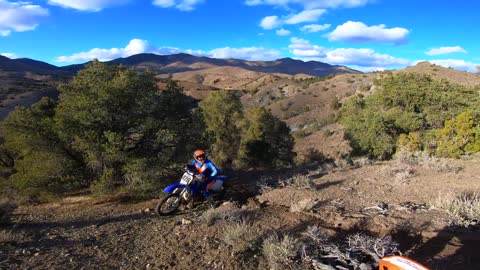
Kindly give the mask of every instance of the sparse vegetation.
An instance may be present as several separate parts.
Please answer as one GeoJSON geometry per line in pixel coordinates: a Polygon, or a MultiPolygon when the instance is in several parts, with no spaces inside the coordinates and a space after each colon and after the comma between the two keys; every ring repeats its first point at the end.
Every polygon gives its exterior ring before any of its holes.
{"type": "Polygon", "coordinates": [[[3,245],[7,243],[17,243],[24,237],[18,233],[13,231],[7,230],[0,230],[0,243],[3,245]]]}
{"type": "Polygon", "coordinates": [[[306,268],[313,267],[313,269],[373,269],[373,267],[378,267],[379,260],[385,256],[399,254],[398,243],[392,240],[390,236],[380,237],[376,237],[363,234],[350,234],[344,239],[339,241],[335,241],[326,236],[318,226],[310,226],[303,232],[301,237],[295,238],[291,236],[287,235],[282,238],[275,234],[265,240],[263,246],[263,254],[269,263],[270,269],[287,269],[306,268]]]}
{"type": "Polygon", "coordinates": [[[282,237],[276,234],[274,234],[269,237],[263,242],[263,254],[267,261],[271,269],[275,270],[286,269],[291,269],[295,267],[297,258],[297,254],[300,243],[295,240],[292,236],[286,235],[282,237]]]}
{"type": "Polygon", "coordinates": [[[293,203],[290,208],[290,212],[307,212],[311,210],[317,205],[317,201],[315,199],[307,198],[306,199],[296,202],[293,203]]]}
{"type": "Polygon", "coordinates": [[[463,167],[455,162],[449,159],[436,157],[429,154],[425,152],[411,152],[404,150],[395,153],[395,159],[397,164],[410,165],[417,165],[417,164],[434,172],[440,173],[441,172],[451,172],[456,173],[463,169],[463,167]]]}
{"type": "Polygon", "coordinates": [[[449,224],[456,226],[467,227],[474,226],[480,224],[480,193],[476,191],[457,193],[452,191],[448,191],[450,192],[440,194],[437,199],[432,203],[433,206],[446,212],[449,216],[449,224]]]}
{"type": "Polygon", "coordinates": [[[412,177],[415,176],[415,171],[413,167],[409,164],[398,163],[393,165],[389,165],[384,168],[384,171],[388,174],[395,177],[398,180],[403,181],[412,177]]]}
{"type": "Polygon", "coordinates": [[[240,221],[229,224],[224,228],[222,233],[224,242],[229,245],[232,249],[233,254],[241,253],[254,248],[256,243],[257,238],[259,237],[261,232],[255,227],[246,221],[240,221]]]}
{"type": "Polygon", "coordinates": [[[312,179],[309,176],[305,175],[296,175],[286,180],[287,184],[296,188],[301,189],[313,190],[316,189],[316,186],[312,179]]]}
{"type": "Polygon", "coordinates": [[[237,222],[243,221],[245,222],[249,221],[249,215],[248,211],[239,208],[230,203],[230,204],[219,206],[221,207],[210,209],[204,212],[201,217],[208,225],[212,225],[217,221],[221,221],[225,220],[237,222]]]}

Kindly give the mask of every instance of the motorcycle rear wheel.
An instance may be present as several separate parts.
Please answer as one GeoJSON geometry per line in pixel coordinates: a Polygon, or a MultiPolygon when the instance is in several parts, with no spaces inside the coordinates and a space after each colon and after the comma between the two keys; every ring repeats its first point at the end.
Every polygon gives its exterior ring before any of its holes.
{"type": "Polygon", "coordinates": [[[161,199],[161,200],[157,205],[155,209],[156,214],[160,216],[164,216],[169,215],[175,212],[179,207],[181,203],[181,198],[179,194],[168,194],[168,195],[161,199]]]}

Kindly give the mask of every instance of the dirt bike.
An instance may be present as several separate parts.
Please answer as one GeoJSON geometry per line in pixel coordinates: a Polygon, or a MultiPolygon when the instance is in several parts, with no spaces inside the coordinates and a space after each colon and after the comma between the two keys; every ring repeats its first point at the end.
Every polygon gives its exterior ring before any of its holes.
{"type": "MultiPolygon", "coordinates": [[[[194,165],[189,164],[185,166],[185,171],[180,180],[180,182],[168,186],[163,190],[164,196],[157,205],[154,211],[160,216],[164,216],[169,215],[175,212],[183,202],[187,203],[194,199],[201,192],[199,189],[200,182],[205,181],[202,176],[197,170],[194,165]]],[[[223,186],[223,183],[227,177],[223,175],[218,176],[207,184],[207,189],[214,198],[223,197],[225,190],[223,186]]]]}

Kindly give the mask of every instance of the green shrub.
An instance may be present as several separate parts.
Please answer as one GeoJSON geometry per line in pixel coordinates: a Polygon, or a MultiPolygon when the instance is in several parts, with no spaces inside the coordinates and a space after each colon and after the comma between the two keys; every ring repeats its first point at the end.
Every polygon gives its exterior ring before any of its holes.
{"type": "Polygon", "coordinates": [[[398,138],[396,146],[398,152],[399,151],[403,151],[401,150],[411,153],[413,153],[422,149],[421,138],[420,134],[417,132],[411,132],[407,135],[408,134],[401,134],[398,138]]]}
{"type": "Polygon", "coordinates": [[[467,110],[456,117],[445,122],[445,126],[443,129],[437,130],[436,134],[437,148],[436,152],[438,156],[458,158],[461,155],[475,153],[480,151],[480,126],[478,125],[478,121],[475,121],[473,111],[471,110],[467,110]]]}
{"type": "Polygon", "coordinates": [[[94,61],[78,73],[71,82],[60,86],[60,94],[58,102],[45,98],[30,108],[18,108],[5,119],[2,126],[5,138],[5,146],[16,155],[15,173],[9,177],[12,186],[23,195],[38,199],[76,189],[90,186],[100,192],[109,192],[129,185],[133,174],[143,173],[142,181],[158,181],[157,172],[164,175],[171,171],[174,165],[188,158],[193,148],[191,138],[203,134],[202,123],[196,119],[191,109],[193,105],[192,99],[182,94],[181,87],[171,80],[164,91],[158,90],[154,73],[139,73],[121,66],[110,66],[94,61]],[[147,158],[153,164],[162,164],[162,168],[158,166],[132,166],[147,158]]]}
{"type": "Polygon", "coordinates": [[[238,96],[236,96],[232,91],[220,91],[210,93],[207,98],[200,102],[199,105],[202,111],[207,127],[207,131],[211,134],[212,140],[212,146],[210,149],[211,156],[213,157],[216,164],[222,167],[231,167],[235,159],[236,159],[239,148],[241,132],[239,124],[243,116],[242,105],[238,96]]]}
{"type": "MultiPolygon", "coordinates": [[[[415,132],[429,133],[429,130],[443,128],[445,120],[450,119],[469,108],[477,108],[480,104],[480,97],[475,89],[451,83],[445,80],[436,81],[427,75],[408,73],[401,73],[397,74],[387,74],[381,79],[376,79],[377,92],[365,98],[355,97],[350,98],[341,108],[341,123],[345,127],[347,137],[351,142],[353,149],[359,154],[366,154],[379,158],[390,158],[396,149],[396,144],[400,135],[415,132]]],[[[421,143],[425,147],[432,147],[436,139],[432,141],[430,135],[429,142],[421,143]]],[[[400,141],[404,143],[405,137],[400,141]]],[[[469,147],[474,150],[475,146],[469,147]]]]}
{"type": "Polygon", "coordinates": [[[245,117],[241,123],[242,131],[242,137],[240,141],[237,164],[240,167],[274,167],[285,166],[293,163],[294,154],[293,149],[294,141],[289,128],[286,124],[275,117],[263,107],[256,107],[250,109],[245,112],[245,117]]]}

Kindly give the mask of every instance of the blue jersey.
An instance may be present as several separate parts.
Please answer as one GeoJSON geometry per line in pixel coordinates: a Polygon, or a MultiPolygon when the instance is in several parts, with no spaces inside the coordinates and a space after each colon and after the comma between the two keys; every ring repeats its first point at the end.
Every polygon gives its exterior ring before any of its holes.
{"type": "Polygon", "coordinates": [[[208,178],[209,181],[219,174],[219,170],[215,165],[213,162],[208,159],[206,159],[204,163],[201,162],[197,160],[193,160],[192,163],[192,165],[194,165],[199,173],[208,178]]]}

